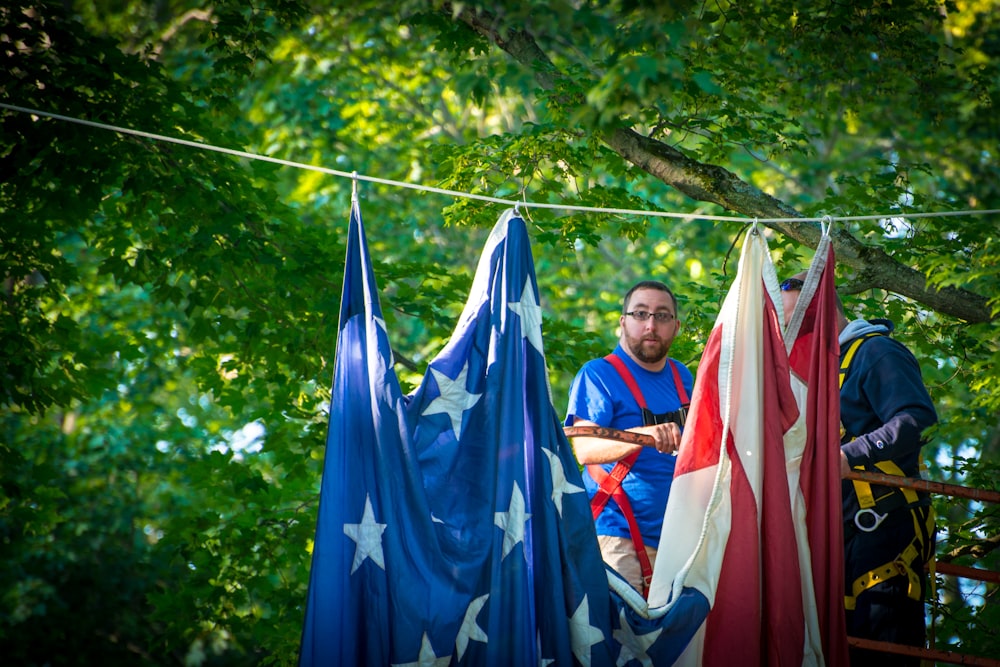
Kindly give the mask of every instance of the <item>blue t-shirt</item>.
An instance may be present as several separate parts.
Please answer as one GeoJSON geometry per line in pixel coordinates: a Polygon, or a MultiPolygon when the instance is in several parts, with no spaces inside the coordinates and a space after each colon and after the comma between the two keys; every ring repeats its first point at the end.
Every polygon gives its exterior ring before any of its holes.
{"type": "MultiPolygon", "coordinates": [[[[641,410],[628,387],[612,364],[603,358],[586,362],[575,378],[570,393],[566,425],[572,425],[574,418],[591,421],[601,426],[623,430],[643,425],[641,410]]],[[[672,480],[676,458],[647,447],[643,449],[623,482],[622,487],[628,497],[645,544],[652,547],[658,547],[665,508],[672,480]]],[[[636,364],[619,345],[613,353],[623,360],[635,379],[650,411],[656,414],[674,411],[681,407],[671,365],[676,366],[689,398],[693,388],[693,375],[683,364],[671,358],[660,372],[652,372],[636,364]]],[[[630,537],[627,521],[615,501],[611,499],[595,522],[598,535],[630,537]]],[[[584,468],[583,477],[589,496],[593,497],[599,487],[584,468]]],[[[608,473],[614,467],[613,463],[601,465],[608,473]]]]}

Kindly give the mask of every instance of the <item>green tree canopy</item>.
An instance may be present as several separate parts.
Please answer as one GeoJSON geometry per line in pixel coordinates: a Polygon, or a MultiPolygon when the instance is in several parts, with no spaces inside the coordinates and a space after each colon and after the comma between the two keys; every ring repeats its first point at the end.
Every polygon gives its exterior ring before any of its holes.
{"type": "MultiPolygon", "coordinates": [[[[447,3],[419,0],[314,4],[295,0],[50,3],[16,0],[0,11],[0,169],[0,596],[0,654],[25,665],[294,663],[301,626],[323,451],[351,180],[14,110],[10,105],[373,178],[566,208],[526,208],[538,271],[555,408],[563,411],[568,385],[579,364],[612,346],[621,294],[638,278],[661,278],[678,292],[684,329],[671,354],[694,367],[735,267],[735,249],[748,221],[759,218],[783,273],[805,269],[820,235],[819,218],[832,215],[841,297],[858,316],[889,316],[919,359],[942,420],[926,453],[932,478],[995,488],[1000,457],[1000,243],[998,214],[950,215],[1000,209],[997,113],[1000,18],[996,0],[770,3],[541,2],[447,3]],[[574,207],[643,211],[650,214],[582,211],[574,207]]],[[[482,243],[502,206],[361,180],[361,203],[401,378],[412,385],[447,338],[463,305],[482,243]]],[[[934,625],[939,643],[988,656],[1000,646],[996,586],[973,588],[942,576],[934,625]]],[[[998,568],[996,509],[942,501],[940,557],[998,568]]]]}

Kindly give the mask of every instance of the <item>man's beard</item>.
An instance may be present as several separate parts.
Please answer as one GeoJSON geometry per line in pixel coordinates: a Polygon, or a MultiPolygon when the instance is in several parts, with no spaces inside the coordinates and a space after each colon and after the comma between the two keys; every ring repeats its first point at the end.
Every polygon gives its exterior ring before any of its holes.
{"type": "Polygon", "coordinates": [[[626,334],[626,343],[629,350],[635,358],[645,363],[655,364],[661,361],[667,356],[668,350],[668,344],[663,340],[659,338],[655,338],[657,345],[651,348],[643,344],[653,339],[635,338],[631,337],[626,334]]]}

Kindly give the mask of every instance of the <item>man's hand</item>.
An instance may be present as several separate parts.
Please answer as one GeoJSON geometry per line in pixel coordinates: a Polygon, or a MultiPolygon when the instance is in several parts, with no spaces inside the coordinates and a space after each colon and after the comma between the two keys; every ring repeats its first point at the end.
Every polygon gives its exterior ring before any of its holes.
{"type": "Polygon", "coordinates": [[[681,441],[681,430],[677,424],[671,422],[663,424],[659,424],[634,428],[629,430],[652,436],[655,441],[654,446],[659,453],[670,454],[676,454],[679,449],[681,441]]]}

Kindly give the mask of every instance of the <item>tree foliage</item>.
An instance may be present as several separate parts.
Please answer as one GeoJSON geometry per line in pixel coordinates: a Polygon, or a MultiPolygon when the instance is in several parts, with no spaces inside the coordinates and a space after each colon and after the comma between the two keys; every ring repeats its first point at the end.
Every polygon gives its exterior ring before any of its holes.
{"type": "MultiPolygon", "coordinates": [[[[699,217],[781,218],[763,224],[782,272],[798,272],[810,261],[821,226],[800,218],[854,217],[833,223],[842,298],[859,315],[891,317],[919,359],[942,420],[927,451],[930,477],[995,489],[1000,457],[999,253],[996,214],[950,216],[953,211],[1000,209],[997,118],[999,19],[995,0],[775,3],[532,2],[479,4],[402,0],[388,16],[383,3],[232,2],[14,3],[0,9],[0,103],[361,175],[357,185],[401,378],[411,386],[455,326],[486,234],[501,210],[494,204],[374,183],[371,177],[567,208],[527,208],[545,313],[544,330],[557,412],[577,366],[613,344],[620,294],[638,278],[661,278],[677,289],[684,325],[671,354],[694,367],[735,268],[735,250],[746,224],[699,217]],[[574,210],[576,206],[688,214],[678,218],[574,210]]],[[[22,664],[290,664],[296,659],[321,469],[351,180],[78,124],[0,107],[0,591],[0,653],[22,664]]],[[[987,656],[1000,647],[997,590],[940,577],[934,624],[937,642],[987,656]]],[[[996,507],[942,501],[940,558],[1000,569],[996,507]]]]}

